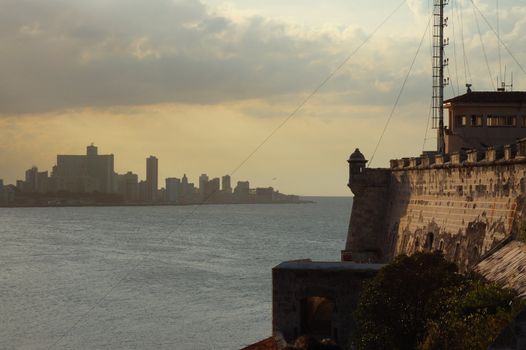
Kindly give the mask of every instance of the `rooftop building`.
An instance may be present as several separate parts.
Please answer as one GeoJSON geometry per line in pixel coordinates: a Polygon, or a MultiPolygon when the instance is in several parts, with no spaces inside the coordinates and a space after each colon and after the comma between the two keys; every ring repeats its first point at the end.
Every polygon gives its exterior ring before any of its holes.
{"type": "Polygon", "coordinates": [[[444,101],[444,107],[449,111],[449,126],[445,133],[445,153],[451,153],[469,149],[485,149],[489,146],[511,144],[522,138],[526,137],[526,92],[492,91],[468,91],[467,93],[444,101]]]}

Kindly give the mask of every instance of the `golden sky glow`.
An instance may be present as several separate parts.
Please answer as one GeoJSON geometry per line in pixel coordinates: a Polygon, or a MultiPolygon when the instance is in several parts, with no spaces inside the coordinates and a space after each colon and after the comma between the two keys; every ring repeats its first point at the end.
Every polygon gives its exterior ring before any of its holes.
{"type": "MultiPolygon", "coordinates": [[[[144,178],[146,157],[153,154],[159,158],[160,185],[168,177],[180,177],[186,172],[192,182],[203,172],[215,178],[234,170],[303,99],[355,48],[395,5],[390,1],[381,1],[385,6],[375,18],[370,2],[358,1],[350,8],[349,2],[335,1],[332,7],[319,7],[320,17],[294,1],[282,6],[272,1],[260,6],[251,1],[206,1],[180,0],[67,2],[0,0],[0,42],[6,49],[0,59],[0,73],[4,82],[0,87],[0,175],[8,184],[23,178],[24,171],[35,164],[42,170],[51,170],[58,154],[83,154],[87,144],[94,142],[102,153],[115,153],[115,169],[120,173],[130,170],[144,178]],[[335,22],[326,23],[332,12],[335,22]]],[[[253,186],[272,186],[283,192],[304,195],[348,195],[346,158],[358,146],[369,159],[372,153],[427,23],[427,1],[412,0],[337,74],[333,80],[233,176],[233,180],[250,180],[253,186]]],[[[416,156],[421,152],[426,130],[431,87],[429,48],[427,43],[422,49],[392,122],[372,166],[386,166],[389,159],[402,156],[416,156]]],[[[450,95],[464,91],[463,84],[466,78],[482,90],[490,90],[492,83],[481,55],[480,39],[469,2],[458,2],[450,14],[453,19],[464,13],[465,47],[470,66],[464,69],[461,46],[456,46],[456,66],[452,46],[448,50],[453,87],[446,92],[450,95]]],[[[521,63],[525,57],[526,5],[503,0],[501,4],[502,36],[521,63]]],[[[492,74],[498,75],[496,41],[490,29],[480,23],[492,74]]],[[[501,59],[515,74],[516,89],[520,89],[524,76],[509,55],[501,59]]],[[[478,5],[494,17],[490,3],[482,0],[478,5]]],[[[433,131],[429,131],[428,149],[434,147],[433,131]]]]}

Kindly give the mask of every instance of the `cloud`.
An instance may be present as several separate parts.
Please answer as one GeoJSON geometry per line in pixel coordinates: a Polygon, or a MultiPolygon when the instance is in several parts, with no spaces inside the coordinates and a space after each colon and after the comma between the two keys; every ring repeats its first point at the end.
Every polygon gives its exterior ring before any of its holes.
{"type": "MultiPolygon", "coordinates": [[[[304,28],[254,15],[245,16],[216,13],[199,1],[181,0],[177,1],[161,0],[142,1],[136,0],[90,1],[40,0],[0,0],[0,38],[4,52],[0,57],[0,74],[4,80],[0,87],[0,114],[35,113],[71,108],[164,103],[212,104],[243,99],[264,98],[293,93],[304,93],[310,91],[355,47],[364,39],[365,35],[359,28],[304,28]]],[[[348,71],[346,79],[350,80],[365,73],[388,74],[397,60],[394,55],[389,55],[392,64],[381,68],[363,62],[353,67],[358,74],[348,71]]],[[[343,87],[359,88],[362,82],[354,81],[343,87]]],[[[408,38],[404,44],[414,46],[414,38],[408,38]]],[[[377,86],[385,93],[385,85],[371,84],[371,88],[377,86]]],[[[328,87],[337,90],[343,86],[333,84],[328,87]]]]}
{"type": "MultiPolygon", "coordinates": [[[[200,1],[188,0],[94,0],[88,1],[56,0],[0,0],[0,41],[2,45],[0,60],[0,115],[38,113],[75,108],[145,105],[161,103],[214,104],[251,99],[266,99],[305,94],[311,91],[366,38],[367,32],[355,26],[314,28],[274,20],[255,14],[231,10],[215,11],[200,1]]],[[[418,17],[414,23],[407,23],[403,32],[383,28],[323,90],[342,96],[342,102],[358,104],[387,105],[392,103],[416,48],[425,23],[418,17]]],[[[519,16],[525,9],[510,9],[502,10],[503,22],[516,24],[503,29],[505,39],[513,47],[525,40],[520,34],[525,21],[519,16]]],[[[429,60],[424,47],[414,72],[414,98],[426,98],[429,84],[429,60]]],[[[479,46],[469,8],[465,8],[466,45],[468,57],[480,59],[479,46]]],[[[416,18],[426,12],[425,0],[413,0],[408,3],[416,18]]],[[[473,67],[475,78],[485,75],[485,67],[473,67]]],[[[495,47],[487,48],[495,61],[495,47]]],[[[483,35],[491,36],[486,28],[483,35]]]]}

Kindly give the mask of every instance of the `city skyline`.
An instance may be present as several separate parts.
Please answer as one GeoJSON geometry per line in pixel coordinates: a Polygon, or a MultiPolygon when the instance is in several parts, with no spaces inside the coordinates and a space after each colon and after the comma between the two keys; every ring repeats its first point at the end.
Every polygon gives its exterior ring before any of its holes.
{"type": "Polygon", "coordinates": [[[101,205],[114,204],[130,205],[145,204],[149,205],[170,204],[174,205],[185,204],[193,204],[274,203],[301,203],[299,196],[280,193],[271,186],[250,188],[250,181],[238,181],[236,186],[232,189],[230,175],[210,178],[206,173],[202,173],[197,180],[197,185],[189,181],[185,172],[182,178],[168,177],[159,182],[159,159],[151,154],[146,160],[146,177],[141,181],[138,175],[129,170],[121,174],[115,171],[114,164],[115,159],[114,154],[100,154],[97,146],[93,142],[86,147],[85,155],[72,155],[58,154],[56,164],[48,171],[40,171],[36,165],[25,171],[25,176],[11,184],[5,183],[0,178],[0,205],[29,206],[84,205],[101,205]]]}
{"type": "MultiPolygon", "coordinates": [[[[143,169],[125,169],[121,171],[117,171],[114,167],[115,160],[119,158],[114,153],[104,154],[99,154],[99,147],[92,143],[86,147],[86,154],[77,153],[73,155],[59,154],[55,155],[56,159],[55,164],[47,168],[42,167],[37,164],[33,164],[28,167],[20,174],[16,176],[14,180],[8,180],[0,174],[0,179],[4,186],[12,185],[16,186],[17,182],[22,181],[26,181],[29,179],[35,179],[43,175],[50,177],[54,172],[60,176],[60,163],[65,164],[68,159],[74,160],[72,165],[79,165],[75,158],[90,156],[104,157],[104,160],[110,164],[115,175],[119,176],[132,175],[137,177],[138,182],[144,182],[149,189],[166,189],[165,180],[172,179],[176,179],[180,180],[186,178],[187,183],[190,179],[195,178],[198,189],[204,188],[205,184],[209,181],[218,179],[221,190],[228,189],[231,191],[232,176],[228,173],[216,178],[208,176],[208,172],[200,172],[199,176],[195,176],[183,170],[178,178],[175,173],[164,177],[160,176],[158,172],[159,166],[159,158],[152,155],[145,157],[146,165],[143,169]],[[151,185],[149,182],[149,170],[151,173],[151,185]]],[[[30,181],[31,190],[35,190],[36,181],[30,181]]],[[[100,192],[105,192],[109,185],[105,185],[100,192]]],[[[68,169],[68,172],[76,173],[78,170],[68,169]]],[[[241,182],[249,182],[240,179],[241,182]]]]}
{"type": "MultiPolygon", "coordinates": [[[[397,5],[391,1],[381,0],[376,4],[363,0],[352,2],[277,1],[167,0],[132,2],[122,0],[82,2],[0,0],[2,12],[4,54],[0,59],[0,68],[6,82],[0,89],[0,171],[8,183],[32,164],[52,164],[55,153],[72,153],[92,141],[121,155],[115,166],[120,173],[129,168],[141,169],[145,158],[152,153],[165,160],[177,159],[162,166],[159,175],[164,178],[183,169],[194,177],[203,172],[227,174],[243,163],[236,176],[304,195],[347,195],[345,161],[358,144],[367,158],[371,158],[426,26],[429,13],[429,0],[409,0],[375,33],[375,29],[397,5]],[[374,32],[373,36],[312,100],[244,164],[247,158],[322,81],[374,32]]],[[[463,0],[446,7],[446,14],[451,20],[445,34],[452,39],[447,49],[451,82],[446,91],[447,97],[463,93],[465,83],[472,83],[474,91],[493,90],[497,80],[510,79],[510,72],[514,73],[515,90],[525,89],[524,73],[504,47],[499,47],[492,29],[497,28],[497,14],[493,0],[475,1],[492,28],[488,26],[469,0],[463,0]],[[482,59],[484,49],[488,64],[482,59]]],[[[434,149],[433,131],[427,128],[431,82],[431,62],[426,39],[372,165],[385,166],[400,154],[418,156],[421,149],[434,149]]],[[[500,0],[499,29],[501,38],[519,63],[524,61],[526,7],[511,0],[500,0]]]]}

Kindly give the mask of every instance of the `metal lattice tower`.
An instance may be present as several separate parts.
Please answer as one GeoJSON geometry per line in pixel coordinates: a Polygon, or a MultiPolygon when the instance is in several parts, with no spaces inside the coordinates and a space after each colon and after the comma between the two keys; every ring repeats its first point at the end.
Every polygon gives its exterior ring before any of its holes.
{"type": "Polygon", "coordinates": [[[437,129],[437,151],[440,153],[444,153],[445,149],[444,132],[444,110],[443,106],[444,96],[444,86],[448,84],[448,82],[444,77],[444,67],[448,64],[448,60],[444,58],[444,49],[448,42],[449,41],[444,39],[444,29],[447,24],[447,19],[444,18],[444,7],[448,4],[448,0],[434,0],[433,27],[433,55],[432,59],[433,73],[433,108],[432,125],[433,129],[437,129]]]}

